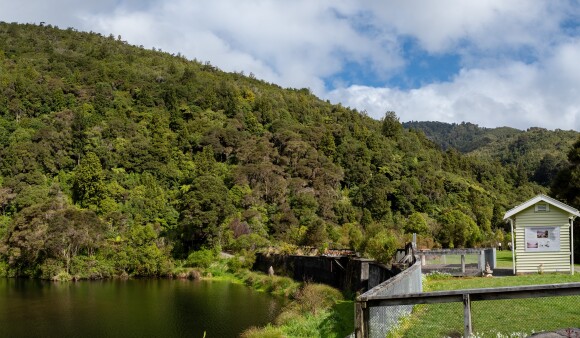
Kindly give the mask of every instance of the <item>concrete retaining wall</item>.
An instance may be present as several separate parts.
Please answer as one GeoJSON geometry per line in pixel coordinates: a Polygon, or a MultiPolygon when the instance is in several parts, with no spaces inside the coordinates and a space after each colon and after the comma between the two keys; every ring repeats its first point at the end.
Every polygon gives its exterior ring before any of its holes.
{"type": "Polygon", "coordinates": [[[369,259],[364,259],[352,256],[312,256],[278,255],[273,254],[269,255],[257,254],[256,261],[252,270],[261,271],[267,273],[271,265],[275,274],[287,276],[299,281],[308,281],[326,284],[337,288],[341,290],[346,290],[354,292],[365,292],[400,272],[397,268],[390,269],[386,266],[369,259]]]}

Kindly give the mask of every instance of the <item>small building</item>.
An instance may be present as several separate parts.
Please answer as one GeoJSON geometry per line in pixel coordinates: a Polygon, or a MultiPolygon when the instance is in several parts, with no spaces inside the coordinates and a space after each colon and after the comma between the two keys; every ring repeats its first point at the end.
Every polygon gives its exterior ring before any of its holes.
{"type": "Polygon", "coordinates": [[[512,238],[511,247],[512,245],[513,269],[514,274],[521,273],[564,272],[574,273],[573,242],[573,220],[580,215],[578,210],[548,196],[541,194],[506,212],[503,220],[509,220],[511,228],[512,238]]]}

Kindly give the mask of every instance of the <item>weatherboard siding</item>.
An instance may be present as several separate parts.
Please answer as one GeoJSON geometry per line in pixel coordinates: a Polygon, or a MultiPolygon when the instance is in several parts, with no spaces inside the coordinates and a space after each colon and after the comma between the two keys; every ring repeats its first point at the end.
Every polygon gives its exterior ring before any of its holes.
{"type": "Polygon", "coordinates": [[[550,204],[548,212],[536,212],[534,205],[518,213],[515,218],[515,226],[516,270],[519,273],[538,273],[541,263],[543,272],[570,272],[570,243],[568,213],[550,204]],[[560,250],[555,252],[526,252],[525,241],[525,227],[560,227],[560,250]]]}

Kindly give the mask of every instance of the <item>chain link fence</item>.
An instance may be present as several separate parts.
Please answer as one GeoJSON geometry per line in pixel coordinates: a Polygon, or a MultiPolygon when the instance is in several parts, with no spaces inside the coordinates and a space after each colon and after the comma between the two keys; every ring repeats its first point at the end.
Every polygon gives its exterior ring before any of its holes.
{"type": "MultiPolygon", "coordinates": [[[[534,333],[580,327],[580,295],[567,296],[475,301],[471,302],[471,320],[473,337],[514,338],[527,337],[534,333]]],[[[412,314],[408,316],[392,331],[386,337],[423,337],[427,338],[464,337],[464,308],[463,303],[455,302],[453,303],[415,305],[412,314]]],[[[572,335],[568,337],[580,338],[580,335],[572,335]]]]}
{"type": "MultiPolygon", "coordinates": [[[[360,297],[377,296],[387,296],[402,295],[412,293],[418,293],[422,292],[422,282],[421,263],[418,261],[407,269],[397,275],[365,293],[360,297]]],[[[397,327],[402,319],[410,315],[413,309],[413,305],[399,305],[395,306],[373,306],[368,309],[368,337],[384,337],[391,331],[397,327]]]]}
{"type": "Polygon", "coordinates": [[[580,338],[580,331],[568,331],[564,329],[580,327],[580,283],[567,283],[536,286],[505,287],[490,289],[477,289],[433,292],[415,296],[398,292],[405,292],[401,286],[392,286],[393,294],[403,296],[397,297],[380,298],[384,291],[369,293],[365,305],[368,309],[368,327],[361,336],[376,337],[465,337],[467,332],[472,332],[472,337],[514,338],[525,337],[538,332],[563,330],[563,337],[580,338]],[[390,306],[386,303],[398,304],[390,306]],[[469,330],[465,329],[469,324],[469,330]]]}
{"type": "Polygon", "coordinates": [[[483,249],[451,249],[419,250],[417,253],[422,263],[422,269],[423,273],[427,273],[436,271],[448,273],[457,276],[480,276],[486,265],[487,262],[491,269],[495,269],[496,257],[495,249],[491,248],[483,249]]]}

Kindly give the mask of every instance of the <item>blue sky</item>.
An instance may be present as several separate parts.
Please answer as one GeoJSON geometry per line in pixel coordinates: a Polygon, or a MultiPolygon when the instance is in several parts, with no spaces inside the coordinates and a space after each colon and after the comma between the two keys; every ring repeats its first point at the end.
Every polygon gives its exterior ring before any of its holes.
{"type": "Polygon", "coordinates": [[[131,44],[157,48],[211,63],[226,71],[241,71],[285,87],[309,88],[319,97],[363,111],[379,120],[386,111],[395,111],[402,121],[472,122],[487,127],[509,126],[521,129],[537,127],[580,130],[580,6],[578,1],[558,0],[551,1],[497,0],[380,1],[310,0],[277,1],[271,0],[82,0],[0,0],[0,21],[31,23],[45,22],[60,27],[118,35],[131,44]]]}

